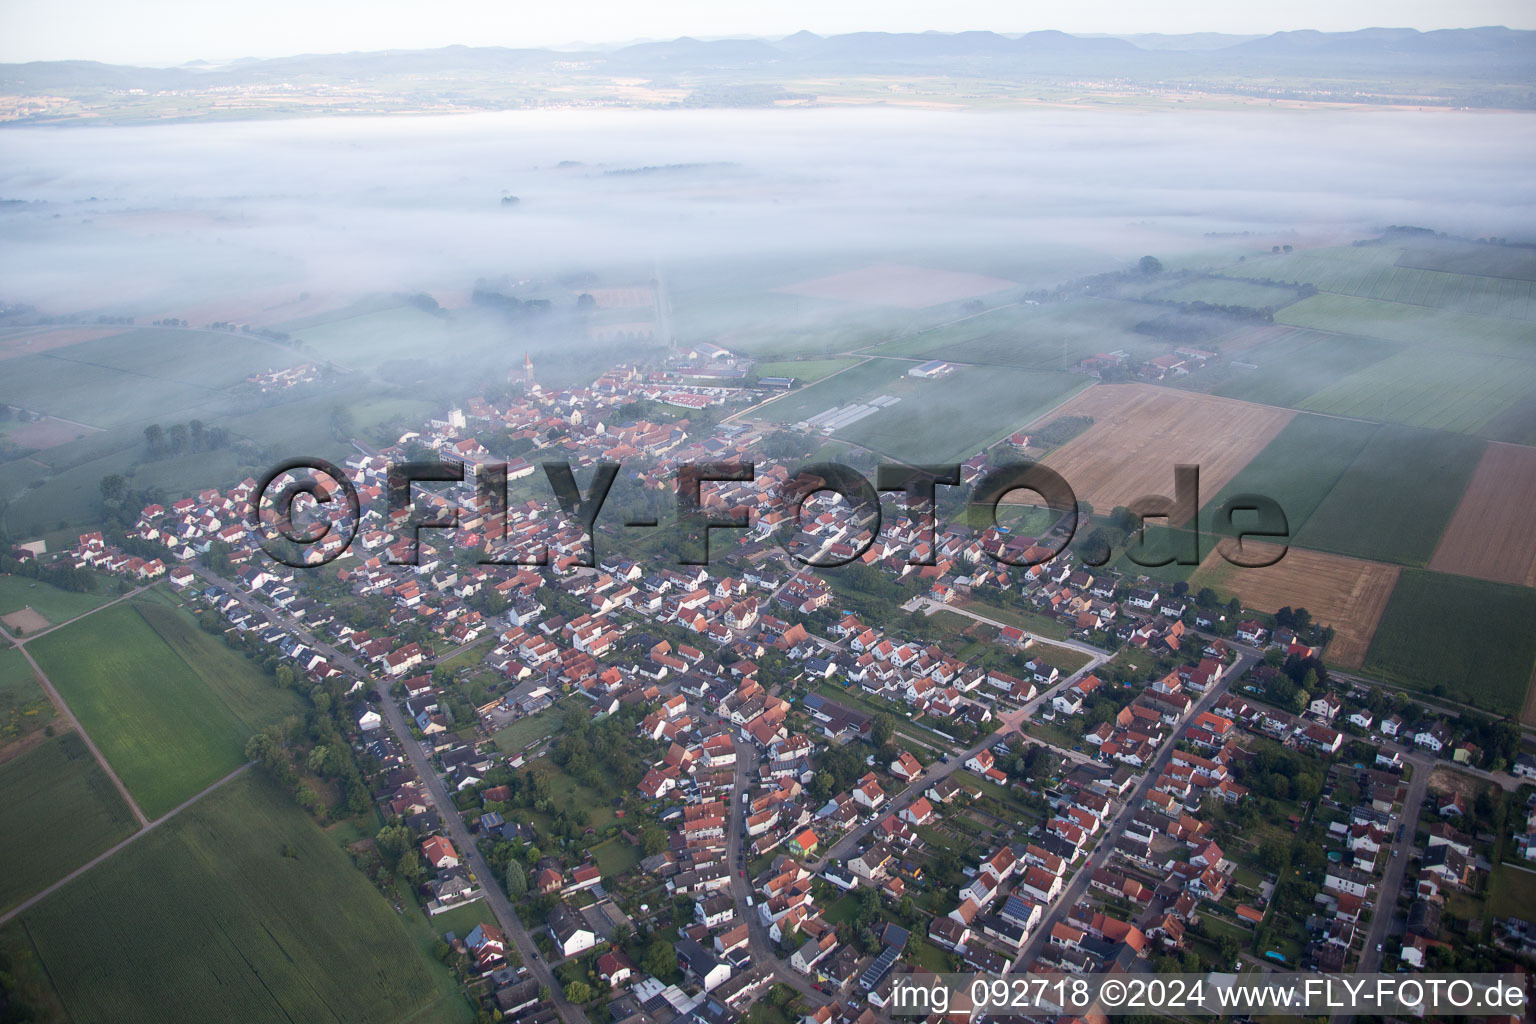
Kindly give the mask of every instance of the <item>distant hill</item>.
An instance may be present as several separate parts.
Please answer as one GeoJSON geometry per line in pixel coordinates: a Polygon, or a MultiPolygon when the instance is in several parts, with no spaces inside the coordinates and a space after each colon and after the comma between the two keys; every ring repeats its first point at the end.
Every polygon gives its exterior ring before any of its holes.
{"type": "MultiPolygon", "coordinates": [[[[1346,33],[1295,31],[1255,37],[1203,33],[1190,35],[1080,36],[1049,30],[1010,37],[989,31],[904,33],[862,32],[825,36],[803,31],[779,40],[677,38],[605,50],[571,51],[460,46],[435,49],[299,55],[215,65],[196,61],[174,68],[146,68],[79,61],[0,64],[0,93],[23,97],[61,97],[109,115],[128,106],[122,95],[136,89],[145,94],[180,93],[175,116],[217,116],[210,106],[201,109],[194,97],[205,90],[353,86],[375,90],[378,109],[505,108],[559,102],[551,87],[578,84],[596,89],[595,103],[616,77],[639,78],[713,97],[797,95],[797,80],[878,76],[946,76],[959,79],[984,78],[1000,89],[1083,78],[1155,87],[1174,81],[1208,92],[1379,102],[1404,94],[1412,101],[1462,105],[1536,107],[1536,32],[1490,27],[1426,32],[1381,27],[1346,33]]],[[[48,110],[18,120],[64,119],[56,103],[48,110]]],[[[165,116],[138,98],[146,118],[165,116]]]]}

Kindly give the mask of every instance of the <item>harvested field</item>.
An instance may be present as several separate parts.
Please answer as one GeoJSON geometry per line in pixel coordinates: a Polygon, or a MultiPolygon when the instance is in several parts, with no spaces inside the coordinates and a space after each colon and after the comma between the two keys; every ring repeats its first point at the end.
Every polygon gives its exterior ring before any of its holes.
{"type": "Polygon", "coordinates": [[[857,303],[915,309],[982,296],[1018,286],[1015,282],[979,274],[963,273],[896,264],[878,264],[859,269],[784,286],[775,290],[783,293],[857,303]]]}
{"type": "Polygon", "coordinates": [[[44,417],[38,420],[14,425],[5,433],[6,439],[23,449],[44,450],[98,432],[100,428],[92,427],[52,417],[44,417]]]}
{"type": "Polygon", "coordinates": [[[121,327],[94,328],[86,327],[59,327],[39,330],[0,334],[0,359],[39,353],[117,334],[125,333],[121,327]]]}
{"type": "Polygon", "coordinates": [[[1500,443],[1489,443],[1428,566],[1433,570],[1519,585],[1536,586],[1536,521],[1531,510],[1536,507],[1536,448],[1500,443]]]}
{"type": "MultiPolygon", "coordinates": [[[[1330,661],[1349,668],[1360,667],[1401,571],[1400,567],[1292,547],[1277,564],[1263,568],[1234,567],[1213,550],[1190,581],[1192,591],[1208,586],[1222,594],[1236,595],[1245,606],[1272,613],[1282,607],[1305,608],[1316,621],[1334,627],[1335,637],[1325,654],[1330,661]]],[[[1250,541],[1244,547],[1269,547],[1250,541]]]]}
{"type": "Polygon", "coordinates": [[[1148,494],[1173,494],[1175,464],[1198,465],[1202,495],[1216,495],[1295,415],[1291,411],[1144,384],[1096,385],[1051,412],[1051,416],[1091,416],[1094,425],[1043,460],[1065,478],[1078,496],[1103,513],[1148,494]]]}

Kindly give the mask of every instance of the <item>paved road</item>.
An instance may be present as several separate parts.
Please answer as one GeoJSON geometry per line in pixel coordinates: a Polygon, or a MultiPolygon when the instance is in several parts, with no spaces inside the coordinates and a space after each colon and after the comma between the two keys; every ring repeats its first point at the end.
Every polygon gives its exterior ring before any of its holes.
{"type": "Polygon", "coordinates": [[[755,744],[741,740],[729,723],[721,723],[731,730],[730,735],[736,755],[731,796],[727,813],[727,861],[730,871],[731,891],[737,910],[749,926],[748,948],[751,954],[752,970],[768,970],[776,981],[788,985],[815,1007],[827,1002],[827,996],[815,989],[808,977],[796,971],[777,955],[777,951],[760,919],[756,907],[747,905],[747,898],[752,892],[751,880],[744,876],[744,869],[739,866],[746,846],[745,826],[746,810],[739,795],[748,792],[756,776],[758,756],[755,744]]]}
{"type": "Polygon", "coordinates": [[[71,881],[90,870],[180,813],[210,793],[247,771],[254,762],[248,762],[185,801],[164,815],[154,820],[81,866],[0,916],[0,927],[71,881]]]}
{"type": "Polygon", "coordinates": [[[1383,942],[1396,916],[1397,902],[1410,860],[1429,779],[1434,763],[1426,754],[1413,758],[1414,771],[1400,817],[1402,836],[1391,843],[1393,855],[1389,853],[1384,876],[1375,893],[1376,905],[1359,964],[1358,970],[1365,973],[1378,971],[1382,958],[1376,947],[1383,942]]]}
{"type": "MultiPolygon", "coordinates": [[[[385,721],[421,779],[428,796],[444,824],[444,828],[460,853],[461,859],[480,882],[486,901],[503,932],[512,940],[532,977],[550,990],[553,1003],[565,1024],[589,1024],[581,1008],[562,997],[562,990],[509,901],[498,879],[489,867],[442,782],[419,743],[411,733],[397,702],[388,693],[389,681],[377,681],[377,690],[385,721]]],[[[353,657],[318,639],[295,620],[255,600],[235,584],[196,564],[193,568],[204,580],[220,585],[233,598],[327,656],[332,663],[360,680],[375,683],[371,675],[353,657]]]]}
{"type": "MultiPolygon", "coordinates": [[[[873,820],[851,831],[811,862],[814,870],[818,870],[828,862],[840,862],[853,852],[886,814],[900,811],[918,798],[930,787],[962,769],[966,761],[985,749],[1016,734],[1033,743],[1041,742],[1020,732],[1021,724],[1029,719],[1037,707],[1097,668],[1109,657],[1101,652],[1075,673],[1060,679],[1057,683],[1017,709],[999,716],[1000,725],[996,730],[960,754],[952,755],[948,763],[933,761],[919,777],[885,803],[881,813],[873,820]]],[[[1071,759],[1089,760],[1086,756],[1045,744],[1055,752],[1071,759]]]]}
{"type": "Polygon", "coordinates": [[[1184,723],[1213,706],[1235,678],[1239,678],[1257,660],[1249,655],[1242,655],[1233,664],[1176,726],[1149,768],[1117,814],[1103,829],[1097,847],[1073,878],[1046,910],[1038,927],[1014,961],[1010,970],[1018,970],[1021,965],[1032,962],[1038,956],[1054,925],[1064,918],[1065,912],[1080,900],[1094,872],[1104,866],[1113,848],[1113,838],[1121,833],[1169,763],[1176,748],[1176,742],[1184,723]]]}

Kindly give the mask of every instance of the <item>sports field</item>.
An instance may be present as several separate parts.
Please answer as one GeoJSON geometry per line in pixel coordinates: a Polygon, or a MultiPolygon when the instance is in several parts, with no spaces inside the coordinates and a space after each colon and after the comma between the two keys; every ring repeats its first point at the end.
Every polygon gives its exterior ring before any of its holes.
{"type": "Polygon", "coordinates": [[[0,835],[7,835],[6,869],[0,873],[0,912],[9,909],[137,830],[136,820],[114,785],[89,753],[79,735],[72,731],[46,741],[18,758],[0,764],[0,835]]]}
{"type": "Polygon", "coordinates": [[[1290,411],[1144,384],[1098,385],[1074,397],[1052,415],[1092,416],[1095,424],[1044,459],[1044,463],[1063,475],[1080,500],[1088,500],[1096,511],[1105,512],[1148,494],[1173,495],[1175,464],[1193,464],[1199,467],[1201,494],[1216,494],[1285,427],[1295,414],[1290,411]]]}
{"type": "Polygon", "coordinates": [[[1536,523],[1532,516],[1536,506],[1536,448],[1496,443],[1489,443],[1428,565],[1433,570],[1502,582],[1536,587],[1536,523]]]}
{"type": "Polygon", "coordinates": [[[473,1017],[447,971],[429,957],[430,929],[419,917],[399,917],[340,848],[271,783],[249,772],[129,846],[23,914],[6,928],[6,946],[32,952],[16,969],[33,968],[24,980],[50,989],[74,1024],[132,1024],[180,1020],[291,1023],[302,1021],[468,1021],[473,1017]]]}
{"type": "Polygon", "coordinates": [[[280,689],[255,665],[222,647],[222,641],[177,621],[181,612],[154,604],[125,601],[37,639],[29,649],[148,816],[157,817],[242,764],[244,743],[253,730],[295,709],[295,696],[280,689]]]}
{"type": "Polygon", "coordinates": [[[1536,664],[1536,590],[1415,569],[1404,569],[1380,622],[1363,668],[1392,682],[1469,703],[1499,714],[1517,714],[1521,710],[1536,664]]]}
{"type": "MultiPolygon", "coordinates": [[[[1223,596],[1237,596],[1245,606],[1272,614],[1282,607],[1305,608],[1316,621],[1333,627],[1336,635],[1325,654],[1328,660],[1348,669],[1361,666],[1400,572],[1400,567],[1291,547],[1275,565],[1261,568],[1236,567],[1214,551],[1190,579],[1191,590],[1209,586],[1223,596]]],[[[1270,546],[1247,541],[1246,549],[1275,550],[1270,546]]]]}

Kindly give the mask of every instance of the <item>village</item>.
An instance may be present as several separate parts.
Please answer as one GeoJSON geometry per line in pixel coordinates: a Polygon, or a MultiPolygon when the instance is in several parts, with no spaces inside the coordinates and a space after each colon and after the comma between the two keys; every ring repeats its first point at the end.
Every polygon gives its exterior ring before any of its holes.
{"type": "MultiPolygon", "coordinates": [[[[1045,538],[944,522],[931,537],[894,495],[876,535],[854,507],[819,494],[799,512],[784,499],[795,458],[761,458],[803,439],[752,421],[740,388],[718,386],[696,368],[616,366],[585,387],[543,389],[526,358],[510,401],[471,397],[380,451],[361,444],[346,465],[364,511],[317,546],[317,568],[290,568],[265,556],[245,523],[256,480],[143,510],[124,539],[88,533],[62,559],[146,585],[161,579],[238,647],[278,653],[294,677],[344,688],[354,749],[378,807],[424,868],[417,887],[469,991],[501,1020],[814,1024],[886,1021],[895,979],[909,973],[1492,970],[1536,952],[1536,927],[1487,900],[1489,873],[1513,851],[1536,867],[1536,761],[1486,721],[1329,673],[1320,658],[1332,632],[1300,615],[1272,616],[1121,569],[1086,565],[1071,547],[1026,568],[1045,538]],[[691,461],[758,461],[755,480],[705,483],[702,505],[749,525],[713,536],[709,565],[679,565],[661,530],[631,543],[615,528],[588,535],[553,506],[536,462],[626,466],[613,502],[637,514],[670,508],[673,467],[691,461]],[[468,466],[508,461],[506,507],[482,508],[469,486],[420,488],[420,518],[455,509],[457,531],[414,531],[380,511],[390,463],[424,455],[468,466]],[[782,539],[799,528],[815,549],[852,562],[822,573],[787,555],[782,539]],[[1483,932],[1490,916],[1495,948],[1466,940],[1483,932]]],[[[1019,436],[965,463],[968,479],[1028,442],[1019,436]]],[[[690,355],[731,376],[720,349],[690,355]]]]}

